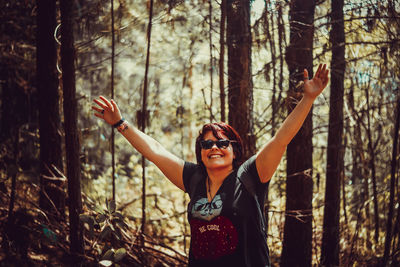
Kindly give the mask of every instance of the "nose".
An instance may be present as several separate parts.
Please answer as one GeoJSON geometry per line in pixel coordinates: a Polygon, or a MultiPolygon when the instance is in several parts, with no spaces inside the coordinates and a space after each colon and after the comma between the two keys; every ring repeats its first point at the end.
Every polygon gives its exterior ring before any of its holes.
{"type": "Polygon", "coordinates": [[[212,148],[211,146],[212,151],[214,149],[218,149],[218,147],[216,143],[213,143],[212,148]]]}

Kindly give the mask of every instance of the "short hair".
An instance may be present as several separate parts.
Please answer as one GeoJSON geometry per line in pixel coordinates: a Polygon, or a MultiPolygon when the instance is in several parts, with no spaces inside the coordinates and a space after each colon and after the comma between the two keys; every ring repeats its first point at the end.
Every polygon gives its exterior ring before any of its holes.
{"type": "Polygon", "coordinates": [[[242,141],[239,135],[235,129],[231,126],[223,122],[209,123],[205,124],[199,132],[199,134],[196,140],[195,151],[196,155],[197,163],[203,167],[205,167],[201,159],[201,146],[200,142],[202,141],[204,136],[207,132],[211,131],[214,136],[218,139],[223,139],[222,134],[223,134],[230,140],[236,141],[235,143],[231,143],[233,148],[233,150],[235,157],[232,163],[234,169],[238,168],[242,162],[243,154],[243,146],[242,141]]]}

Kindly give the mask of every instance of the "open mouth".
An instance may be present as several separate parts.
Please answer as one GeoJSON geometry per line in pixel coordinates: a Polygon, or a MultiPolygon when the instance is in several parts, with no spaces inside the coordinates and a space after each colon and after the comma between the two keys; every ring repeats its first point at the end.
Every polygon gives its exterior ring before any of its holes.
{"type": "Polygon", "coordinates": [[[221,158],[224,156],[222,155],[213,154],[213,155],[208,156],[209,159],[221,158]]]}

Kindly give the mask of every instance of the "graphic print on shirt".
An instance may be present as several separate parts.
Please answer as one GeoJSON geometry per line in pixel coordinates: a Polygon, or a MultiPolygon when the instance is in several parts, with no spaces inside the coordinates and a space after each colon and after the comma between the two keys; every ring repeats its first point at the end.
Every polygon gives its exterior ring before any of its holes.
{"type": "Polygon", "coordinates": [[[206,221],[197,219],[192,219],[190,223],[192,240],[192,251],[194,258],[199,259],[214,260],[227,255],[233,254],[236,249],[238,242],[238,235],[236,230],[231,221],[227,218],[223,216],[219,216],[210,221],[206,221]]]}
{"type": "Polygon", "coordinates": [[[222,210],[223,202],[220,195],[216,195],[210,204],[207,198],[202,198],[196,201],[192,207],[192,218],[190,222],[192,239],[192,250],[193,256],[197,259],[203,259],[212,260],[217,259],[223,256],[232,254],[236,249],[238,242],[238,235],[236,230],[230,219],[220,215],[222,210]]]}
{"type": "Polygon", "coordinates": [[[209,221],[216,217],[220,215],[222,209],[222,205],[223,203],[220,195],[219,194],[215,196],[211,202],[209,202],[207,198],[202,198],[196,201],[193,206],[192,209],[192,215],[194,218],[198,218],[200,219],[209,221]]]}

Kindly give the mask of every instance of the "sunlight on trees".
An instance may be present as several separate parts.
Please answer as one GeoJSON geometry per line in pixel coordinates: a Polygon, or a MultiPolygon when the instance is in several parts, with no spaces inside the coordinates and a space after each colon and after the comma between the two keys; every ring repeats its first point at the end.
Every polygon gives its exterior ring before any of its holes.
{"type": "MultiPolygon", "coordinates": [[[[384,254],[391,178],[390,168],[400,79],[400,23],[400,5],[398,1],[352,0],[344,3],[345,59],[343,117],[343,169],[340,192],[339,240],[341,265],[377,265],[384,254]]],[[[76,55],[75,61],[76,93],[81,166],[74,166],[81,174],[86,260],[108,264],[119,261],[142,262],[141,249],[135,241],[140,234],[142,212],[141,208],[142,180],[141,155],[117,132],[115,136],[116,184],[115,214],[108,209],[112,197],[110,127],[93,116],[92,100],[99,95],[109,96],[111,81],[111,27],[110,2],[91,0],[84,3],[75,0],[72,10],[76,55]],[[122,221],[124,233],[118,231],[115,216],[122,221]],[[106,226],[110,227],[109,237],[101,236],[106,226]],[[103,222],[100,215],[109,216],[103,222]]],[[[36,4],[28,1],[3,1],[0,5],[0,26],[3,38],[0,42],[0,128],[0,188],[2,245],[0,261],[12,255],[21,262],[28,258],[35,263],[42,261],[61,264],[57,253],[68,253],[68,223],[64,221],[55,223],[39,206],[40,179],[39,106],[36,78],[36,4]],[[56,246],[43,236],[43,229],[49,229],[56,234],[59,241],[56,246]],[[15,228],[6,227],[9,210],[14,213],[15,228]],[[15,234],[15,229],[34,229],[23,237],[15,234]],[[15,196],[15,205],[11,210],[9,206],[13,192],[15,196]],[[36,248],[43,246],[50,251],[48,255],[36,248]],[[12,190],[12,176],[16,179],[16,190],[12,190]]],[[[146,133],[158,140],[167,150],[188,161],[195,162],[194,148],[195,139],[201,126],[210,120],[210,114],[214,114],[216,121],[220,121],[219,76],[224,75],[224,90],[228,97],[228,57],[226,52],[223,73],[219,73],[221,1],[211,1],[212,13],[210,18],[210,1],[155,1],[148,78],[148,100],[149,120],[146,133]],[[213,77],[213,87],[211,92],[210,69],[213,77]]],[[[287,115],[289,80],[290,74],[287,62],[287,49],[290,44],[289,14],[291,1],[267,1],[251,0],[251,55],[253,107],[253,130],[257,150],[269,140],[287,115]]],[[[115,98],[125,119],[135,126],[141,108],[146,58],[149,1],[122,1],[114,1],[115,29],[115,98]]],[[[153,251],[150,263],[183,264],[187,259],[190,235],[186,211],[189,198],[168,181],[152,163],[146,162],[146,249],[153,251]]],[[[324,209],[330,96],[328,89],[314,102],[312,132],[312,265],[320,264],[324,209]]],[[[286,158],[284,158],[270,183],[266,208],[268,221],[268,241],[273,265],[280,265],[284,234],[286,191],[286,158]]],[[[316,1],[313,26],[312,65],[330,62],[332,55],[331,29],[331,1],[316,1]]],[[[400,262],[400,205],[397,170],[390,261],[400,262]]],[[[58,124],[65,125],[63,108],[58,124]]],[[[296,161],[302,161],[304,155],[294,155],[296,161]]],[[[58,132],[63,139],[65,135],[62,126],[58,132]]],[[[61,69],[60,54],[57,60],[57,69],[61,69]]],[[[61,41],[60,28],[54,36],[61,41]]],[[[58,72],[61,93],[62,75],[58,72]]],[[[65,162],[60,172],[66,174],[65,162]]],[[[56,179],[64,177],[55,172],[56,179]]],[[[61,18],[57,12],[57,25],[61,18]]]]}

